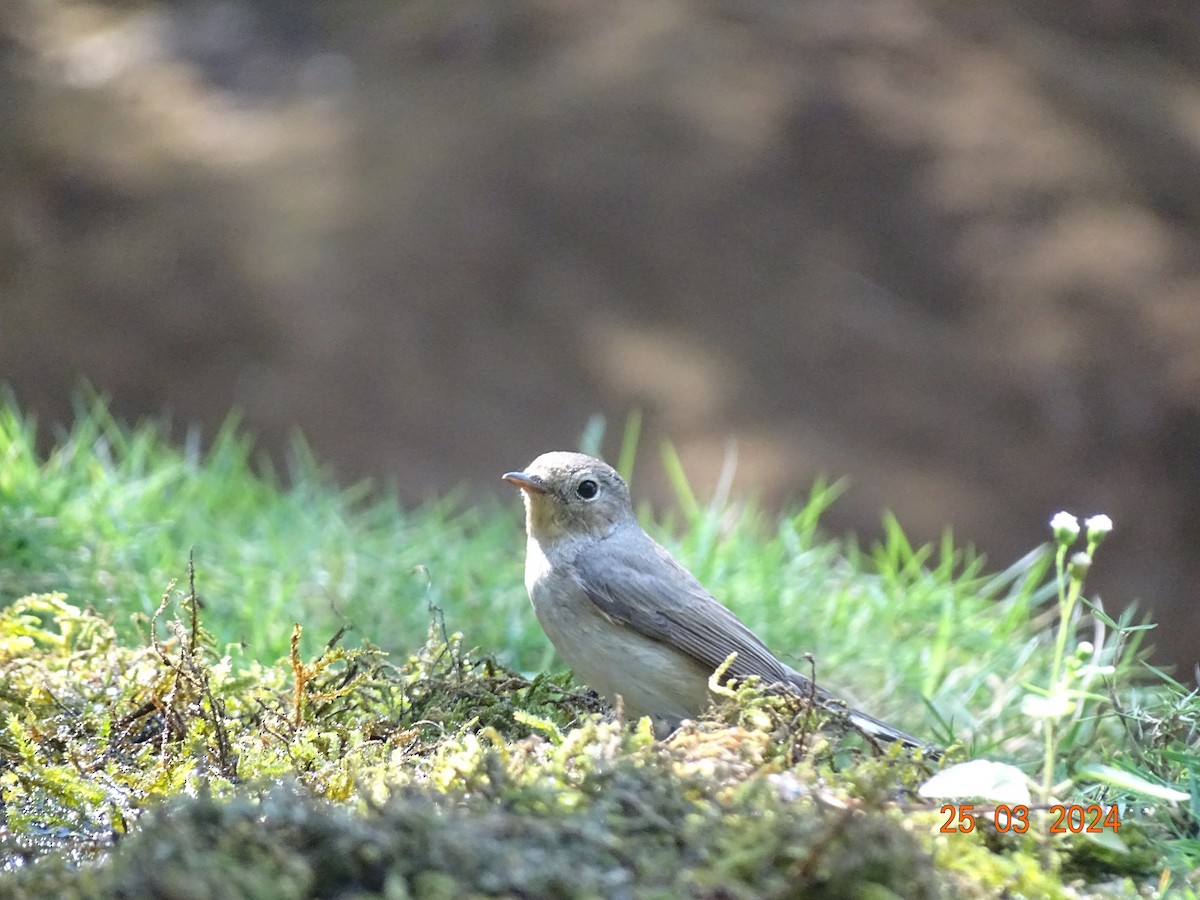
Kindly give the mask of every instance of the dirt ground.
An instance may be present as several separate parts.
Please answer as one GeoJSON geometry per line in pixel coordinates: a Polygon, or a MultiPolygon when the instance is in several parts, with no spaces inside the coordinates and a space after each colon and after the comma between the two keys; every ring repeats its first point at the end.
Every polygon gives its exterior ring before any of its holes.
{"type": "Polygon", "coordinates": [[[916,540],[935,539],[947,525],[1001,566],[1048,536],[1046,522],[1057,509],[1110,513],[1118,526],[1094,573],[1110,607],[1137,600],[1165,624],[1153,638],[1186,677],[1200,657],[1200,15],[1195,2],[936,3],[931,0],[710,0],[463,0],[171,3],[13,0],[0,15],[0,375],[46,424],[69,417],[71,389],[85,376],[128,418],[163,411],[210,434],[233,407],[275,453],[298,427],[342,478],[392,477],[413,501],[467,480],[496,493],[499,475],[547,449],[573,447],[594,412],[609,415],[611,451],[627,409],[644,409],[648,429],[637,491],[668,501],[653,448],[674,440],[701,492],[710,491],[730,446],[737,446],[737,487],[776,505],[802,494],[815,475],[848,476],[853,488],[827,522],[831,530],[876,534],[882,509],[892,509],[916,540]]]}

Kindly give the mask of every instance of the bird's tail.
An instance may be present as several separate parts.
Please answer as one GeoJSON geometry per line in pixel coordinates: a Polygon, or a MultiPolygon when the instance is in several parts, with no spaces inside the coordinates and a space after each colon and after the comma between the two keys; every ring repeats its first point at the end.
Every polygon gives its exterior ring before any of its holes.
{"type": "Polygon", "coordinates": [[[835,712],[840,712],[845,715],[849,722],[869,739],[900,743],[911,748],[921,750],[927,757],[938,758],[942,752],[933,746],[867,714],[851,708],[800,673],[792,671],[790,675],[790,687],[802,696],[810,699],[817,705],[835,712]]]}
{"type": "Polygon", "coordinates": [[[941,752],[926,742],[920,740],[888,724],[871,716],[856,710],[850,709],[847,713],[849,721],[858,729],[870,738],[891,742],[899,742],[905,746],[923,751],[926,756],[941,757],[941,752]]]}

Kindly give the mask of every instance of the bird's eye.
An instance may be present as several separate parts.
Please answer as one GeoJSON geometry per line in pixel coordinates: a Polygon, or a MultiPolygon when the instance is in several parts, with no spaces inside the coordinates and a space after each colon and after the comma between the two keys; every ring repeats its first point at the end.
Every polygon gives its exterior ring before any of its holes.
{"type": "Polygon", "coordinates": [[[576,493],[581,499],[588,500],[594,499],[597,495],[599,491],[599,487],[596,481],[589,479],[585,479],[579,483],[576,489],[576,493]]]}

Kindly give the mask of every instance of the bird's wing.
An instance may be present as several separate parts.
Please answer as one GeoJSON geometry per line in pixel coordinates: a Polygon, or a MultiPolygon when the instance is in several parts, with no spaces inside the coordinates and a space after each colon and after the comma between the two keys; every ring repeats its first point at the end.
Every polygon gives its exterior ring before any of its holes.
{"type": "Polygon", "coordinates": [[[579,582],[589,599],[605,614],[648,637],[680,649],[715,671],[735,651],[737,656],[727,673],[736,678],[759,676],[765,684],[794,683],[798,674],[780,662],[751,630],[707,592],[666,550],[649,539],[627,547],[609,546],[604,554],[579,554],[574,563],[579,582]]]}
{"type": "MultiPolygon", "coordinates": [[[[833,704],[846,708],[828,692],[778,660],[760,639],[729,610],[712,597],[697,580],[661,546],[646,537],[645,541],[624,546],[610,545],[604,554],[579,554],[574,563],[577,577],[586,595],[604,614],[653,639],[682,650],[715,671],[734,651],[738,655],[726,674],[740,679],[758,675],[765,686],[781,684],[824,705],[833,704]]],[[[849,708],[849,720],[869,736],[921,748],[936,758],[940,751],[886,723],[849,708]]]]}

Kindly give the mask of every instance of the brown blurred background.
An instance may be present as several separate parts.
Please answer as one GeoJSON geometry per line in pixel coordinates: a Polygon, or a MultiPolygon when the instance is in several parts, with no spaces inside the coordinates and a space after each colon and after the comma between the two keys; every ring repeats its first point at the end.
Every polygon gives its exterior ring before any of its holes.
{"type": "MultiPolygon", "coordinates": [[[[1001,566],[1048,536],[1047,518],[1060,508],[1112,514],[1117,528],[1093,575],[1111,607],[1136,599],[1165,624],[1152,638],[1190,674],[1200,632],[1200,5],[1191,0],[1014,0],[1008,3],[857,0],[413,0],[167,2],[4,0],[0,23],[0,376],[44,423],[70,418],[70,395],[82,376],[109,395],[122,418],[165,412],[211,431],[236,407],[266,447],[280,449],[297,426],[341,477],[392,476],[414,501],[466,480],[496,492],[498,475],[546,449],[575,446],[589,415],[646,411],[646,448],[672,438],[701,492],[712,487],[730,437],[738,442],[738,486],[775,505],[799,496],[818,472],[852,480],[827,525],[870,537],[889,508],[917,541],[936,538],[947,525],[1001,566]]],[[[639,494],[667,499],[652,451],[639,470],[639,494]]]]}

